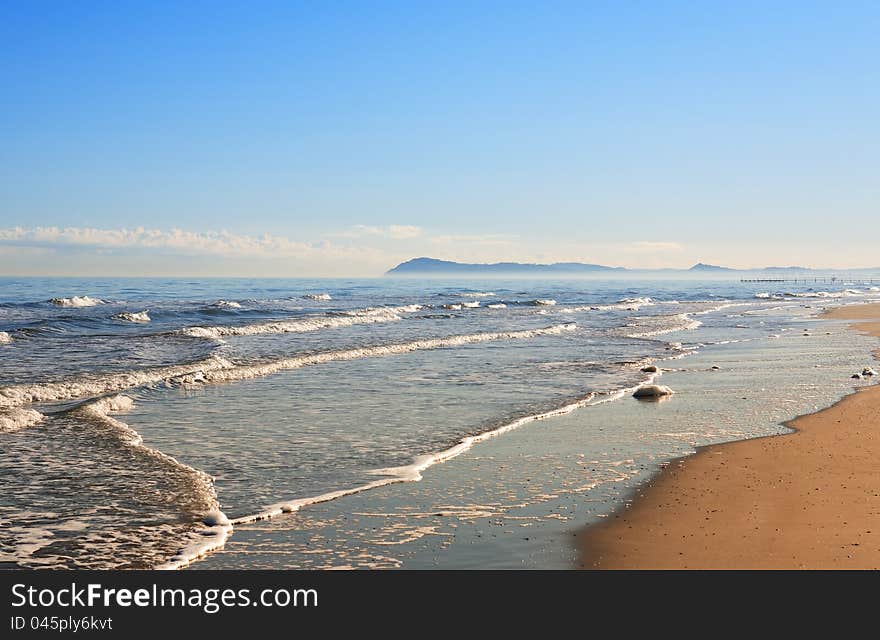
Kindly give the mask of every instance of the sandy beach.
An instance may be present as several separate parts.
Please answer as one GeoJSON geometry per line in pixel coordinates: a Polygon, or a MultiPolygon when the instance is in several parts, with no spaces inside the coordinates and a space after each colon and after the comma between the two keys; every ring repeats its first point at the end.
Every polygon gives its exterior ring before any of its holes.
{"type": "MultiPolygon", "coordinates": [[[[580,567],[594,569],[880,569],[880,387],[866,387],[822,411],[797,418],[787,425],[796,430],[791,434],[713,445],[701,449],[694,455],[677,460],[636,493],[633,502],[601,523],[579,533],[580,567]]],[[[855,321],[855,329],[880,337],[880,304],[842,307],[827,314],[828,318],[855,321]]],[[[873,363],[853,362],[854,374],[873,363]]]]}

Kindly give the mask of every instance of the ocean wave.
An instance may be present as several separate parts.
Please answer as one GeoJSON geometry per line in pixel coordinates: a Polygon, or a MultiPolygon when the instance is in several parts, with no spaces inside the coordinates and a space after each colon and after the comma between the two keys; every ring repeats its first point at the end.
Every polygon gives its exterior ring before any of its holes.
{"type": "Polygon", "coordinates": [[[488,297],[492,297],[496,295],[494,292],[463,292],[458,294],[461,297],[473,298],[488,297]]]}
{"type": "Polygon", "coordinates": [[[290,370],[323,363],[402,354],[411,352],[461,346],[489,341],[527,339],[541,336],[558,335],[576,328],[575,323],[565,323],[537,329],[503,332],[493,332],[458,335],[439,338],[431,338],[402,343],[395,343],[293,356],[263,363],[251,364],[205,370],[202,379],[197,381],[206,383],[232,381],[265,376],[284,370],[290,370]]]}
{"type": "Polygon", "coordinates": [[[480,302],[478,301],[474,301],[470,302],[463,302],[461,306],[464,308],[479,308],[480,306],[480,302]]]}
{"type": "Polygon", "coordinates": [[[311,294],[306,294],[302,296],[302,298],[311,300],[322,301],[329,301],[333,299],[329,294],[325,293],[314,294],[310,293],[311,294]]]}
{"type": "Polygon", "coordinates": [[[220,338],[230,336],[245,336],[266,334],[307,332],[325,329],[345,327],[360,324],[390,322],[402,320],[399,314],[415,311],[422,307],[418,305],[410,305],[402,307],[371,308],[342,312],[336,315],[312,316],[291,320],[274,321],[240,326],[189,327],[178,331],[179,334],[200,338],[220,338]]]}
{"type": "Polygon", "coordinates": [[[656,303],[649,297],[640,297],[638,298],[625,298],[613,304],[605,305],[600,305],[594,308],[597,310],[605,311],[612,310],[619,310],[636,311],[645,306],[652,306],[656,303]]]}
{"type": "Polygon", "coordinates": [[[82,417],[100,424],[118,438],[120,442],[150,457],[158,464],[166,466],[189,477],[193,494],[188,497],[201,506],[202,515],[200,521],[192,523],[193,527],[180,549],[173,557],[154,568],[159,569],[177,569],[185,567],[194,560],[224,546],[232,530],[232,525],[221,510],[212,478],[204,472],[185,464],[165,453],[144,444],[141,436],[137,431],[110,414],[128,411],[134,406],[133,400],[124,394],[95,399],[71,410],[70,414],[82,417]]]}
{"type": "Polygon", "coordinates": [[[787,292],[784,295],[796,298],[830,298],[834,299],[848,297],[865,295],[861,291],[852,289],[847,289],[842,291],[836,292],[821,291],[815,292],[787,292]]]}
{"type": "Polygon", "coordinates": [[[12,408],[35,402],[49,402],[89,397],[171,380],[200,373],[209,370],[235,366],[229,361],[217,356],[212,356],[206,359],[192,363],[110,374],[101,376],[78,378],[53,382],[13,385],[0,388],[0,409],[12,408]]]}
{"type": "Polygon", "coordinates": [[[223,300],[221,299],[208,306],[215,308],[224,308],[239,309],[243,307],[239,302],[223,300]]]}
{"type": "Polygon", "coordinates": [[[527,303],[536,306],[555,306],[558,302],[554,299],[536,299],[527,303]]]}
{"type": "Polygon", "coordinates": [[[772,294],[768,292],[759,292],[754,294],[754,298],[759,299],[780,299],[785,297],[778,294],[772,294]]]}
{"type": "Polygon", "coordinates": [[[123,312],[112,316],[114,319],[127,322],[142,323],[149,323],[151,319],[146,310],[141,312],[123,312]]]}
{"type": "Polygon", "coordinates": [[[640,318],[635,322],[630,323],[618,330],[627,338],[648,338],[678,331],[692,330],[702,326],[702,322],[693,318],[687,312],[670,316],[655,316],[640,318]]]}
{"type": "Polygon", "coordinates": [[[45,416],[37,411],[30,409],[15,408],[4,412],[0,412],[0,433],[6,433],[20,430],[37,424],[43,420],[45,416]]]}
{"type": "MultiPolygon", "coordinates": [[[[313,497],[274,504],[257,512],[231,520],[221,511],[212,479],[202,471],[188,466],[162,452],[145,445],[138,431],[110,414],[130,410],[134,404],[129,396],[119,395],[100,398],[71,409],[70,413],[101,423],[124,444],[138,449],[162,462],[193,475],[209,506],[202,520],[174,556],[154,568],[159,569],[180,569],[207,554],[223,547],[237,525],[295,511],[308,504],[313,504],[393,483],[421,479],[421,471],[433,465],[461,454],[476,443],[501,434],[528,423],[568,413],[579,407],[587,405],[597,395],[591,392],[587,397],[560,408],[524,417],[479,435],[464,438],[451,448],[432,455],[419,457],[405,467],[378,469],[372,474],[388,476],[353,488],[338,490],[313,497]]],[[[206,370],[200,378],[201,382],[223,382],[251,378],[319,363],[400,354],[420,350],[443,348],[496,340],[521,339],[560,334],[575,329],[576,325],[568,323],[532,330],[471,334],[299,356],[259,365],[241,365],[222,370],[206,370]]]]}
{"type": "Polygon", "coordinates": [[[106,301],[88,296],[74,296],[69,298],[52,298],[49,302],[57,306],[64,307],[89,307],[107,303],[106,301]]]}
{"type": "Polygon", "coordinates": [[[494,304],[489,304],[488,303],[487,308],[492,309],[506,309],[507,305],[503,303],[496,303],[494,304]]]}
{"type": "MultiPolygon", "coordinates": [[[[644,306],[651,306],[658,304],[649,297],[643,297],[641,298],[625,298],[616,302],[617,303],[598,305],[583,305],[559,308],[559,311],[563,313],[577,313],[591,311],[613,311],[617,310],[632,311],[637,311],[644,306]]],[[[678,301],[671,301],[663,304],[679,304],[678,301]]]]}
{"type": "Polygon", "coordinates": [[[368,317],[392,313],[396,314],[417,312],[424,307],[419,304],[406,305],[389,307],[373,307],[335,312],[335,315],[358,317],[368,317]]]}
{"type": "Polygon", "coordinates": [[[8,332],[0,331],[0,344],[8,344],[12,342],[12,339],[8,332]]]}
{"type": "Polygon", "coordinates": [[[761,292],[754,294],[754,297],[760,299],[771,299],[778,300],[804,298],[821,298],[836,299],[850,297],[864,296],[865,292],[855,289],[846,289],[844,290],[835,292],[821,291],[789,292],[779,292],[775,293],[761,292]]]}
{"type": "Polygon", "coordinates": [[[0,409],[16,407],[35,402],[47,402],[85,398],[162,382],[185,385],[239,380],[263,376],[284,370],[293,369],[321,363],[400,354],[416,351],[451,347],[496,340],[523,339],[549,335],[557,335],[577,327],[572,322],[543,328],[517,331],[469,334],[419,340],[403,343],[395,343],[293,356],[263,363],[237,365],[217,355],[195,363],[112,374],[96,377],[67,380],[56,382],[15,385],[0,388],[0,409]]]}

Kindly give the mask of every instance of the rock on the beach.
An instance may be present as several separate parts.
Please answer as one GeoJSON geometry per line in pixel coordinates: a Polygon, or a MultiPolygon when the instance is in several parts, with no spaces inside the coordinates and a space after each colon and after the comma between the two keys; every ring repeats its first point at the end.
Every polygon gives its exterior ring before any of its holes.
{"type": "Polygon", "coordinates": [[[675,392],[670,387],[662,385],[643,385],[636,390],[633,394],[633,397],[638,398],[653,398],[671,395],[675,392]]]}
{"type": "Polygon", "coordinates": [[[851,375],[852,380],[853,379],[862,379],[862,375],[858,373],[851,375]]]}
{"type": "Polygon", "coordinates": [[[641,372],[651,373],[655,373],[659,372],[659,370],[657,366],[653,365],[648,365],[646,366],[641,368],[641,372]]]}

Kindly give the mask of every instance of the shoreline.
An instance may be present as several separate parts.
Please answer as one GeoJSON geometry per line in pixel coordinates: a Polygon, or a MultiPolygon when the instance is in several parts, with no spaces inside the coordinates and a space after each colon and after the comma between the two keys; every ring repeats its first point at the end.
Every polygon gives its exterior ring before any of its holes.
{"type": "MultiPolygon", "coordinates": [[[[613,513],[606,521],[580,529],[578,535],[579,569],[880,569],[880,400],[880,385],[857,390],[826,409],[798,417],[784,424],[794,432],[700,447],[695,454],[676,459],[636,492],[632,501],[613,513]]],[[[880,303],[840,307],[823,314],[830,319],[855,321],[852,329],[880,338],[880,303]]],[[[868,363],[853,364],[854,374],[868,363]]]]}

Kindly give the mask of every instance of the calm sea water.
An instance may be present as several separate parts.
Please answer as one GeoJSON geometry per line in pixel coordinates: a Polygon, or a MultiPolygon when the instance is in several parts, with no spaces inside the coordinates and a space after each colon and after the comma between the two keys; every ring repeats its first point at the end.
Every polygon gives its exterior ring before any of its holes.
{"type": "MultiPolygon", "coordinates": [[[[236,533],[229,521],[253,528],[302,516],[317,502],[343,504],[343,494],[432,475],[434,463],[464,453],[486,434],[502,432],[548,414],[615,415],[622,423],[612,444],[604,433],[577,432],[596,460],[593,479],[578,476],[578,488],[611,509],[621,493],[606,490],[622,469],[612,450],[633,449],[632,455],[656,463],[682,451],[662,423],[654,435],[626,427],[640,418],[623,407],[631,389],[653,377],[640,369],[649,364],[680,369],[711,352],[735,362],[748,359],[755,371],[736,380],[750,390],[766,389],[780,361],[791,367],[809,357],[815,404],[829,403],[845,392],[845,371],[869,349],[858,339],[814,330],[811,318],[824,306],[880,299],[880,291],[860,282],[775,289],[729,281],[490,281],[159,279],[0,279],[0,564],[10,567],[179,567],[228,543],[225,555],[234,551],[236,533]],[[813,342],[786,339],[808,333],[813,342]]],[[[754,414],[722,411],[727,438],[760,434],[754,414]]],[[[310,566],[307,553],[291,545],[292,566],[310,566]]],[[[324,565],[333,565],[334,548],[345,547],[341,539],[321,556],[324,565]]],[[[764,404],[785,406],[782,397],[770,394],[764,404]]],[[[364,536],[364,530],[351,529],[342,538],[364,536]]],[[[648,467],[634,463],[638,480],[648,467]]]]}

